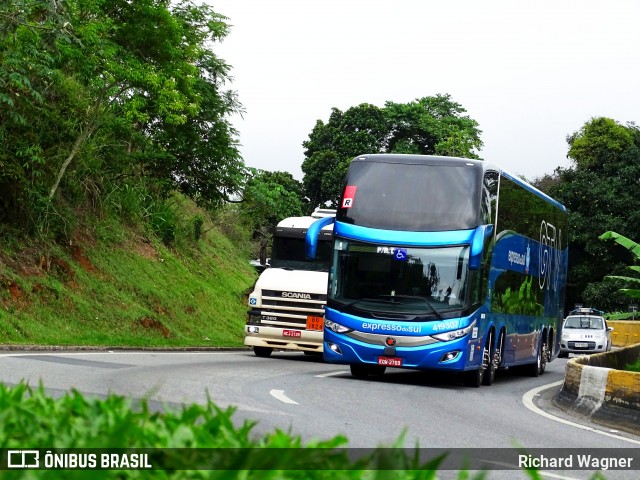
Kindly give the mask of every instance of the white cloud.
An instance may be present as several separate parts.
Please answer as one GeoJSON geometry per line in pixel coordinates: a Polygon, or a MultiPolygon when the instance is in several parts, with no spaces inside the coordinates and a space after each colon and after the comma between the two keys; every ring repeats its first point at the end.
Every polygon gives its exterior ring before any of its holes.
{"type": "Polygon", "coordinates": [[[233,85],[248,113],[233,122],[240,133],[241,151],[247,165],[263,169],[288,171],[301,180],[302,144],[319,118],[327,122],[332,106],[344,110],[364,102],[382,106],[386,100],[404,103],[420,97],[449,93],[480,125],[484,146],[480,156],[530,179],[552,172],[557,166],[568,166],[566,138],[594,116],[607,116],[623,123],[639,120],[640,100],[636,86],[640,71],[640,30],[636,24],[640,14],[640,3],[633,0],[549,0],[527,1],[497,0],[295,0],[209,0],[215,11],[228,17],[232,33],[215,49],[232,67],[233,85]]]}

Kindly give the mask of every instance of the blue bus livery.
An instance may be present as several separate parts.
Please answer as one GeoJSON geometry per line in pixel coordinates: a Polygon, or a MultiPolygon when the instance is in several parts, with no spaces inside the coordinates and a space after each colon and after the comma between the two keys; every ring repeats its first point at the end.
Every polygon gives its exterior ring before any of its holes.
{"type": "MultiPolygon", "coordinates": [[[[544,373],[546,363],[557,357],[564,306],[568,254],[566,208],[537,189],[488,162],[460,158],[416,155],[375,154],[356,157],[350,165],[334,225],[334,245],[325,313],[324,361],[349,365],[355,377],[383,374],[387,367],[463,372],[468,386],[492,385],[497,369],[523,365],[534,377],[544,373]]],[[[309,234],[307,248],[312,256],[315,238],[309,234]]]]}

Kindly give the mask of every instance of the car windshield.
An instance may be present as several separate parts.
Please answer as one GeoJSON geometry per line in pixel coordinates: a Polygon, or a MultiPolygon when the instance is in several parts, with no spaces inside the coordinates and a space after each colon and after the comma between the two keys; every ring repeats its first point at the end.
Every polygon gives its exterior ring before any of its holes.
{"type": "Polygon", "coordinates": [[[468,246],[428,248],[398,247],[369,244],[341,239],[335,242],[329,297],[342,305],[368,312],[373,315],[397,314],[439,318],[443,312],[449,312],[465,308],[467,303],[468,246]]]}
{"type": "Polygon", "coordinates": [[[578,316],[572,316],[568,317],[565,323],[565,328],[578,329],[589,329],[602,330],[604,327],[603,319],[600,317],[578,316]]]}

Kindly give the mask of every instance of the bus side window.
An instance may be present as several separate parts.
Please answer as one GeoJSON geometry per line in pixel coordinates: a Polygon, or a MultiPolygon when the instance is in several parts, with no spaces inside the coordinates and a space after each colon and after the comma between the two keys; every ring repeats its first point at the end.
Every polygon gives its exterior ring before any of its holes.
{"type": "Polygon", "coordinates": [[[482,209],[482,220],[484,224],[495,224],[495,213],[497,199],[499,174],[494,171],[487,171],[484,176],[481,207],[482,209]]]}

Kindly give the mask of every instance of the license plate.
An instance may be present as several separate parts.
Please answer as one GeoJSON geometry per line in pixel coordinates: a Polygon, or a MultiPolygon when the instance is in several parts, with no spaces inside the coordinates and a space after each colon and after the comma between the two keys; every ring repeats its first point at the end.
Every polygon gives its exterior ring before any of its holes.
{"type": "Polygon", "coordinates": [[[283,330],[283,336],[286,337],[294,337],[298,338],[301,337],[301,331],[297,330],[283,330]]]}
{"type": "Polygon", "coordinates": [[[398,367],[402,366],[402,358],[396,357],[391,357],[379,356],[377,360],[378,365],[394,367],[398,367]]]}
{"type": "Polygon", "coordinates": [[[314,316],[307,316],[306,323],[306,329],[309,330],[323,330],[324,321],[324,317],[314,316]]]}
{"type": "Polygon", "coordinates": [[[574,344],[575,348],[586,348],[588,347],[588,343],[575,342],[577,343],[574,344]]]}

